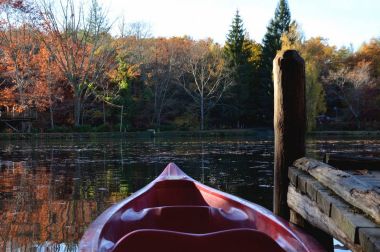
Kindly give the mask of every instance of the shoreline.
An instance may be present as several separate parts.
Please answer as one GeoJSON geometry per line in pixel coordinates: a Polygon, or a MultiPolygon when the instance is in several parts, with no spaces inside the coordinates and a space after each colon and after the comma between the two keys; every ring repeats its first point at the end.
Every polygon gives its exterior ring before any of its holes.
{"type": "MultiPolygon", "coordinates": [[[[122,138],[162,138],[185,137],[227,137],[250,136],[261,136],[259,135],[273,136],[273,129],[269,128],[253,128],[251,129],[239,129],[217,130],[193,131],[166,131],[156,132],[152,130],[133,132],[82,132],[60,133],[0,133],[0,140],[18,140],[41,139],[81,139],[122,138]]],[[[380,136],[380,131],[315,131],[307,133],[307,137],[326,136],[380,136]]]]}
{"type": "Polygon", "coordinates": [[[244,129],[222,130],[189,131],[167,131],[155,132],[154,130],[150,130],[133,132],[81,132],[59,133],[0,133],[0,140],[17,140],[40,139],[81,139],[122,138],[161,138],[184,137],[219,137],[242,136],[252,136],[273,134],[272,129],[268,128],[258,128],[256,129],[244,129]]]}

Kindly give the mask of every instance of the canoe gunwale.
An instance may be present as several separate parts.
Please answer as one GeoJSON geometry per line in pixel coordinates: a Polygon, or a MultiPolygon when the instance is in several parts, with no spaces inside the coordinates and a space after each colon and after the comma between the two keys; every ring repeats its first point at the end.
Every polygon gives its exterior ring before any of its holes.
{"type": "MultiPolygon", "coordinates": [[[[92,222],[81,239],[79,246],[80,251],[98,251],[104,236],[104,227],[112,218],[116,214],[127,205],[150,191],[154,186],[163,181],[176,180],[187,181],[192,182],[201,194],[210,194],[216,197],[232,202],[236,205],[243,206],[254,211],[280,226],[278,227],[286,232],[301,245],[303,251],[312,252],[320,252],[325,251],[319,243],[313,238],[297,227],[277,216],[267,209],[261,206],[238,197],[212,188],[201,183],[190,177],[173,163],[170,163],[158,177],[144,187],[134,193],[130,196],[108,208],[92,222]]],[[[277,243],[287,251],[297,251],[281,243],[281,236],[277,240],[273,237],[272,237],[277,243]]]]}

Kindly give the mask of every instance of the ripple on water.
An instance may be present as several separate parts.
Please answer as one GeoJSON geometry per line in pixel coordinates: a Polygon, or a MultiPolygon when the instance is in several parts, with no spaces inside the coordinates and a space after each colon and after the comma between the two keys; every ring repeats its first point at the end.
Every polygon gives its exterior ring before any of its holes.
{"type": "MultiPolygon", "coordinates": [[[[0,232],[7,245],[13,249],[45,251],[78,251],[78,241],[86,228],[92,220],[112,204],[130,195],[154,179],[169,162],[174,162],[192,177],[209,185],[239,196],[269,208],[272,204],[273,176],[273,141],[267,138],[259,139],[252,137],[235,138],[209,138],[203,141],[199,139],[167,139],[163,141],[156,139],[144,140],[106,139],[82,141],[21,141],[0,143],[0,207],[0,232]]],[[[324,139],[308,139],[307,154],[320,159],[326,152],[340,152],[380,156],[380,139],[324,139]]]]}

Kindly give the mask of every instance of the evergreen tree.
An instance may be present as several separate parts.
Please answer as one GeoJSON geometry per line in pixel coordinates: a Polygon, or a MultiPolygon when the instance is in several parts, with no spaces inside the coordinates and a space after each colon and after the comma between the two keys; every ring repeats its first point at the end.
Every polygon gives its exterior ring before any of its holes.
{"type": "Polygon", "coordinates": [[[244,59],[243,50],[243,45],[245,37],[245,30],[243,27],[243,22],[239,14],[239,11],[237,10],[231,26],[231,29],[228,34],[224,49],[225,54],[228,64],[229,69],[231,70],[235,78],[237,78],[239,66],[243,63],[244,59]]]}
{"type": "Polygon", "coordinates": [[[267,108],[262,111],[263,115],[268,119],[272,120],[273,110],[273,81],[272,77],[273,63],[273,59],[275,58],[277,51],[281,50],[282,44],[281,37],[284,32],[288,32],[291,20],[291,16],[287,1],[288,0],[280,0],[275,12],[274,18],[270,22],[267,28],[267,31],[264,37],[262,42],[263,46],[261,66],[260,74],[261,76],[261,100],[262,108],[267,108]]]}
{"type": "MultiPolygon", "coordinates": [[[[231,121],[235,121],[240,124],[247,125],[250,119],[249,113],[252,109],[250,101],[252,91],[254,75],[254,70],[255,68],[250,60],[252,56],[252,48],[251,44],[254,43],[248,39],[246,35],[242,20],[237,10],[227,37],[224,49],[225,58],[227,65],[226,71],[229,71],[233,79],[234,85],[231,89],[230,95],[224,99],[224,104],[228,104],[229,111],[224,111],[223,115],[229,115],[231,121]]],[[[233,125],[231,126],[235,127],[238,125],[233,125]]]]}

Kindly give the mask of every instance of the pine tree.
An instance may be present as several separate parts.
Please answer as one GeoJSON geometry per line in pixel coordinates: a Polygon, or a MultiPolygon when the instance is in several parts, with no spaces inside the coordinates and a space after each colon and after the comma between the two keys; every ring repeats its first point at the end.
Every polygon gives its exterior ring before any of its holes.
{"type": "Polygon", "coordinates": [[[254,70],[255,68],[250,59],[252,55],[251,45],[253,42],[249,40],[246,34],[243,23],[238,10],[237,10],[227,37],[224,49],[225,59],[227,63],[226,71],[229,71],[235,84],[230,93],[230,96],[223,101],[232,109],[228,115],[232,116],[231,121],[240,121],[240,124],[247,125],[248,112],[252,109],[250,105],[250,99],[254,77],[254,70]]]}
{"type": "Polygon", "coordinates": [[[291,16],[287,1],[288,0],[280,0],[275,12],[274,18],[270,22],[267,28],[267,31],[264,37],[262,42],[263,46],[261,68],[260,72],[261,78],[261,101],[262,107],[267,108],[266,111],[262,111],[262,112],[266,118],[271,119],[273,114],[273,80],[272,78],[273,60],[275,57],[277,52],[281,49],[282,44],[281,39],[282,34],[288,31],[290,24],[291,20],[291,16]]]}
{"type": "Polygon", "coordinates": [[[243,26],[243,22],[239,14],[239,11],[237,10],[231,26],[231,29],[228,34],[224,49],[226,59],[228,63],[228,66],[233,72],[235,78],[237,74],[237,69],[243,62],[243,45],[245,37],[245,30],[243,26]]]}

